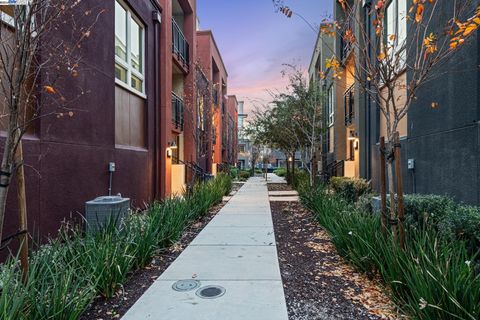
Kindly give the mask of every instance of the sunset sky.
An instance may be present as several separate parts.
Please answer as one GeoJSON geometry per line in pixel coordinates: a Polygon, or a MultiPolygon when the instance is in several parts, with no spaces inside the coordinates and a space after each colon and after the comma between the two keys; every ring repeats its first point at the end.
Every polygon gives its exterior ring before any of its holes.
{"type": "MultiPolygon", "coordinates": [[[[247,113],[256,104],[261,104],[269,101],[267,90],[284,89],[286,85],[286,79],[282,78],[281,71],[286,68],[281,64],[287,63],[294,64],[304,69],[308,68],[315,44],[316,34],[306,23],[296,16],[290,19],[275,12],[271,0],[197,0],[197,9],[201,30],[211,29],[221,52],[229,75],[228,88],[229,94],[235,94],[239,100],[245,100],[247,113]]],[[[286,0],[286,4],[294,11],[299,13],[314,26],[318,25],[325,16],[331,14],[333,0],[286,0]]]]}

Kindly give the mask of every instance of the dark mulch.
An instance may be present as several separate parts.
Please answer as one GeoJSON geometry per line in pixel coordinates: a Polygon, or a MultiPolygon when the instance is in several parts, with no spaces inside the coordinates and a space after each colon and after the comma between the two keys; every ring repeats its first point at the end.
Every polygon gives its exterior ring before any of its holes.
{"type": "Polygon", "coordinates": [[[288,191],[292,190],[292,187],[290,185],[283,183],[285,184],[277,183],[268,183],[268,191],[288,191]]]}
{"type": "Polygon", "coordinates": [[[271,206],[280,264],[290,320],[343,319],[396,319],[395,311],[391,302],[379,285],[377,281],[368,279],[365,275],[358,273],[343,260],[337,253],[327,234],[314,219],[313,215],[298,202],[270,202],[271,206]]]}
{"type": "Polygon", "coordinates": [[[232,192],[237,192],[244,184],[245,183],[238,182],[234,182],[232,185],[232,192]]]}
{"type": "MultiPolygon", "coordinates": [[[[221,203],[211,208],[208,214],[201,218],[185,229],[181,238],[177,243],[155,255],[150,265],[140,270],[135,271],[124,285],[122,289],[118,291],[115,297],[109,300],[98,297],[84,313],[80,319],[83,320],[98,320],[117,319],[121,318],[153,283],[171,264],[214,217],[226,203],[221,203]]],[[[242,185],[234,184],[232,189],[235,191],[242,185]]]]}

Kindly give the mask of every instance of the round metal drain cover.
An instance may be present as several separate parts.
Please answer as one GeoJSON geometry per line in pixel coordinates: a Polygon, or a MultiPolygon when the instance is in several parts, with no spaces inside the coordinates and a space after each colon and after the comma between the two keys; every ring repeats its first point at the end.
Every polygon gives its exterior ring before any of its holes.
{"type": "Polygon", "coordinates": [[[218,298],[222,296],[226,293],[226,289],[220,286],[206,286],[201,288],[196,291],[197,296],[198,296],[205,299],[213,299],[218,298]]]}
{"type": "Polygon", "coordinates": [[[184,292],[191,291],[196,289],[200,286],[200,282],[196,280],[193,280],[190,279],[186,280],[180,280],[174,283],[172,287],[175,291],[184,292]]]}

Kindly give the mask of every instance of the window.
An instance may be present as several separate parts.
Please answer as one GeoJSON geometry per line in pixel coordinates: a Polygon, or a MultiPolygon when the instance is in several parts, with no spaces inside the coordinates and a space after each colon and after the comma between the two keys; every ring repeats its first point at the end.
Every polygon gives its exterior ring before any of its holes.
{"type": "Polygon", "coordinates": [[[145,94],[144,40],[144,28],[137,18],[120,2],[117,0],[115,4],[115,72],[116,82],[120,85],[137,93],[145,94]]]}
{"type": "Polygon", "coordinates": [[[245,146],[246,145],[241,144],[243,145],[239,145],[239,152],[241,153],[245,153],[245,149],[246,151],[245,146]]]}
{"type": "Polygon", "coordinates": [[[197,94],[198,100],[197,98],[198,103],[197,118],[197,128],[203,131],[205,130],[204,111],[204,97],[200,91],[199,90],[197,94]]]}
{"type": "Polygon", "coordinates": [[[328,121],[327,125],[328,127],[333,126],[334,122],[334,94],[333,85],[331,85],[328,90],[328,101],[327,105],[328,121]]]}
{"type": "Polygon", "coordinates": [[[406,0],[391,0],[386,11],[386,34],[389,47],[393,48],[393,54],[397,53],[400,50],[402,50],[400,56],[401,62],[400,64],[403,68],[406,58],[406,51],[405,47],[407,35],[407,5],[406,0]],[[389,37],[393,35],[396,37],[389,37]]]}

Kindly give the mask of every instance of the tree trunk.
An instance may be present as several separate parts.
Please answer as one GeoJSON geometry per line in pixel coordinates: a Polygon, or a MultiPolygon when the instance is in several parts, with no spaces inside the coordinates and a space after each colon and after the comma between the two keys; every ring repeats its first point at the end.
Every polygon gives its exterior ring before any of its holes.
{"type": "Polygon", "coordinates": [[[317,153],[315,145],[314,145],[312,149],[312,162],[310,178],[310,185],[312,188],[315,184],[315,179],[317,172],[317,153]]]}
{"type": "MultiPolygon", "coordinates": [[[[395,196],[394,181],[393,168],[393,160],[390,156],[387,162],[388,177],[388,181],[390,200],[390,220],[392,232],[395,240],[397,240],[397,225],[393,222],[397,220],[396,219],[395,196]]],[[[392,145],[391,141],[389,144],[392,145]]]]}
{"type": "Polygon", "coordinates": [[[0,230],[0,245],[1,247],[3,236],[3,230],[6,208],[7,197],[11,180],[12,170],[12,162],[8,159],[11,159],[12,145],[12,135],[10,131],[8,131],[8,135],[4,144],[5,146],[3,155],[2,160],[2,164],[0,168],[0,230]]]}
{"type": "Polygon", "coordinates": [[[286,178],[287,184],[291,185],[290,168],[290,163],[288,153],[285,153],[286,157],[286,178]]]}
{"type": "Polygon", "coordinates": [[[26,231],[28,230],[27,221],[27,207],[26,202],[25,179],[24,169],[23,162],[23,149],[22,142],[20,139],[15,155],[15,162],[18,167],[16,172],[17,190],[17,197],[19,213],[19,229],[22,233],[20,237],[20,259],[22,271],[22,278],[25,283],[27,280],[29,267],[28,256],[28,234],[26,231]]]}
{"type": "Polygon", "coordinates": [[[387,201],[386,194],[386,181],[385,158],[385,151],[386,153],[385,144],[385,138],[381,136],[380,143],[380,161],[381,171],[380,182],[381,204],[381,215],[382,229],[382,233],[385,237],[387,234],[387,220],[388,222],[386,205],[387,201]]]}
{"type": "Polygon", "coordinates": [[[395,168],[396,177],[397,183],[397,192],[398,214],[398,219],[399,239],[401,248],[405,250],[405,240],[404,217],[404,208],[403,189],[403,185],[401,167],[401,148],[399,136],[398,132],[395,133],[394,144],[395,168]]]}
{"type": "Polygon", "coordinates": [[[296,181],[295,176],[295,153],[293,153],[292,158],[291,164],[292,166],[292,178],[291,176],[292,182],[292,186],[296,187],[295,186],[295,179],[296,181]]]}

